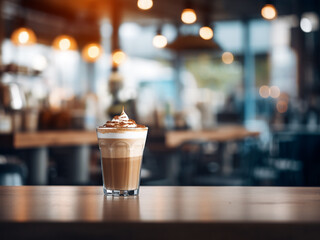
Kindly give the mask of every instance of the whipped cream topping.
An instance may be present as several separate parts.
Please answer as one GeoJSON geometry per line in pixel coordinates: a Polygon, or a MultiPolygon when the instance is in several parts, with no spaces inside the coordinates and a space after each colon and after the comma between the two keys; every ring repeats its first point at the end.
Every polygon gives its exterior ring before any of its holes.
{"type": "Polygon", "coordinates": [[[143,128],[146,126],[136,124],[136,123],[133,119],[129,119],[128,115],[124,112],[124,109],[122,109],[122,111],[121,115],[117,116],[114,117],[111,121],[107,121],[102,127],[113,128],[143,128]]]}

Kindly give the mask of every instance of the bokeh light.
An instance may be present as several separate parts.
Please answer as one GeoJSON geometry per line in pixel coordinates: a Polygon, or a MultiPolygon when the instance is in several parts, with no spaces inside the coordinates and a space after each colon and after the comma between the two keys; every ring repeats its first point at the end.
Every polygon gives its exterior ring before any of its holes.
{"type": "Polygon", "coordinates": [[[277,98],[279,97],[281,92],[278,86],[271,86],[269,90],[269,93],[272,98],[277,98]]]}
{"type": "Polygon", "coordinates": [[[36,37],[35,33],[31,29],[27,28],[18,28],[13,32],[11,36],[11,40],[14,44],[19,46],[30,45],[35,44],[37,40],[36,37]]]}
{"type": "Polygon", "coordinates": [[[147,10],[151,9],[153,5],[153,1],[151,0],[138,0],[137,5],[141,10],[147,10]]]}
{"type": "Polygon", "coordinates": [[[260,87],[259,92],[260,96],[263,98],[268,98],[270,95],[270,90],[268,86],[264,85],[260,87]]]}
{"type": "Polygon", "coordinates": [[[53,42],[53,48],[57,50],[64,51],[75,50],[77,49],[77,45],[76,41],[73,37],[66,35],[61,35],[57,37],[56,37],[53,42]]]}
{"type": "Polygon", "coordinates": [[[209,40],[213,38],[213,31],[210,27],[206,26],[204,26],[200,28],[199,33],[200,37],[204,39],[205,40],[209,40]]]}
{"type": "Polygon", "coordinates": [[[230,52],[224,52],[222,55],[222,62],[226,64],[230,64],[233,63],[234,59],[234,57],[232,53],[230,52]]]}
{"type": "Polygon", "coordinates": [[[184,9],[181,15],[181,19],[183,23],[188,24],[193,24],[197,19],[197,18],[196,14],[194,10],[189,8],[185,8],[187,9],[184,9]]]}
{"type": "Polygon", "coordinates": [[[286,101],[282,100],[281,100],[277,102],[276,108],[279,113],[283,113],[287,112],[288,108],[288,103],[286,101]]]}
{"type": "Polygon", "coordinates": [[[275,5],[270,4],[266,4],[261,10],[261,14],[264,19],[271,20],[275,19],[277,16],[277,11],[275,7],[273,6],[275,5]]]}
{"type": "Polygon", "coordinates": [[[302,14],[300,22],[300,27],[302,30],[303,31],[307,33],[318,30],[319,28],[319,18],[318,14],[317,14],[313,12],[307,12],[303,14],[302,14]]]}
{"type": "Polygon", "coordinates": [[[167,38],[164,36],[159,34],[157,35],[153,38],[153,46],[157,48],[164,48],[167,44],[167,38]]]}
{"type": "Polygon", "coordinates": [[[126,59],[126,55],[123,51],[119,50],[117,50],[113,52],[112,55],[112,60],[113,64],[115,64],[117,66],[123,63],[126,59]]]}
{"type": "Polygon", "coordinates": [[[82,56],[85,61],[90,62],[95,62],[101,55],[103,51],[101,45],[97,43],[90,43],[85,46],[82,51],[82,56]]]}
{"type": "Polygon", "coordinates": [[[307,33],[311,32],[312,30],[312,25],[311,21],[307,18],[302,18],[300,22],[300,26],[303,31],[307,33]]]}

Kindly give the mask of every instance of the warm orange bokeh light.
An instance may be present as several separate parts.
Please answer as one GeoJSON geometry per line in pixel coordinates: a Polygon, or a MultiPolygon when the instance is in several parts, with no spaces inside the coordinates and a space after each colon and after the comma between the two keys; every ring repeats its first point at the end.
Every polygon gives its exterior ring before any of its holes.
{"type": "Polygon", "coordinates": [[[90,43],[85,46],[82,51],[82,56],[85,61],[90,62],[94,62],[101,56],[102,52],[102,46],[101,48],[100,44],[94,43],[90,43]]]}
{"type": "Polygon", "coordinates": [[[268,20],[271,20],[276,18],[277,16],[277,11],[275,7],[273,7],[275,6],[271,4],[267,4],[261,9],[261,13],[262,17],[268,20]]]}
{"type": "Polygon", "coordinates": [[[53,42],[53,48],[57,50],[63,51],[76,50],[77,48],[77,44],[74,38],[70,36],[66,35],[61,35],[57,37],[56,37],[53,42]]]}
{"type": "Polygon", "coordinates": [[[117,66],[121,64],[125,61],[126,57],[126,55],[123,51],[119,50],[117,50],[113,52],[112,55],[112,60],[113,64],[115,64],[117,66]]]}
{"type": "Polygon", "coordinates": [[[137,5],[141,10],[147,10],[151,9],[153,5],[153,1],[151,0],[138,0],[137,5]]]}
{"type": "Polygon", "coordinates": [[[273,98],[277,98],[279,97],[281,92],[280,91],[279,87],[277,86],[271,86],[270,89],[270,96],[273,98]]]}
{"type": "Polygon", "coordinates": [[[195,22],[197,19],[197,18],[196,14],[194,10],[189,8],[185,8],[187,9],[184,9],[181,15],[181,19],[183,23],[187,24],[191,24],[195,22]]]}
{"type": "Polygon", "coordinates": [[[264,85],[260,87],[259,92],[260,96],[263,98],[268,98],[270,95],[270,90],[268,86],[264,85]]]}
{"type": "Polygon", "coordinates": [[[164,48],[167,44],[167,38],[165,36],[158,34],[160,35],[156,35],[153,39],[153,46],[157,48],[164,48]]]}
{"type": "Polygon", "coordinates": [[[285,101],[281,100],[277,102],[276,108],[279,113],[285,113],[288,109],[288,103],[285,101]]]}
{"type": "Polygon", "coordinates": [[[234,59],[234,57],[232,53],[230,52],[224,52],[222,55],[222,59],[223,63],[228,64],[229,64],[233,63],[234,59]]]}
{"type": "Polygon", "coordinates": [[[15,45],[22,46],[35,44],[37,40],[36,37],[35,33],[30,29],[28,28],[18,28],[13,32],[11,36],[11,40],[15,45]]]}
{"type": "Polygon", "coordinates": [[[200,37],[204,39],[205,40],[209,40],[213,38],[213,31],[210,27],[206,26],[204,26],[200,28],[199,33],[200,37]]]}

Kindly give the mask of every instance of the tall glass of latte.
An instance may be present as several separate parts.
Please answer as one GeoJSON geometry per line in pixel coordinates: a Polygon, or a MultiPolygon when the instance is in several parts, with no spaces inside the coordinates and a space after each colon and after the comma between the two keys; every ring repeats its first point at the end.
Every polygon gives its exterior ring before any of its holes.
{"type": "Polygon", "coordinates": [[[97,128],[97,135],[101,157],[101,161],[103,180],[104,195],[121,196],[139,195],[140,175],[142,159],[148,128],[142,125],[136,124],[134,120],[128,118],[128,117],[123,110],[120,116],[115,116],[111,121],[107,121],[104,125],[97,128]]]}

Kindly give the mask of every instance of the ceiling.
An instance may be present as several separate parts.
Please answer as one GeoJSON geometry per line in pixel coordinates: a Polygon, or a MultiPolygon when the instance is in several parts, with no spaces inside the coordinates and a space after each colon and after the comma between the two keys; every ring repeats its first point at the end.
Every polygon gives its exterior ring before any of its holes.
{"type": "MultiPolygon", "coordinates": [[[[138,9],[137,4],[137,0],[4,0],[0,0],[3,4],[1,9],[2,17],[5,21],[5,35],[9,37],[11,33],[17,26],[19,18],[23,18],[36,32],[44,42],[46,41],[50,42],[59,32],[70,33],[79,39],[83,39],[84,43],[90,41],[95,41],[100,38],[99,31],[99,21],[104,18],[109,19],[116,13],[119,15],[120,21],[133,21],[143,25],[150,25],[166,23],[180,24],[180,14],[185,5],[185,0],[153,0],[154,4],[152,9],[145,11],[138,9]]],[[[194,0],[192,3],[200,22],[207,18],[211,21],[234,20],[243,20],[255,18],[261,18],[260,11],[266,0],[194,0]]],[[[320,13],[319,0],[274,0],[279,15],[300,14],[304,11],[315,10],[320,13]]]]}
{"type": "MultiPolygon", "coordinates": [[[[8,2],[13,2],[23,6],[28,9],[32,9],[51,14],[61,16],[70,20],[74,20],[83,18],[90,20],[97,20],[105,17],[109,17],[113,4],[116,4],[115,8],[121,12],[123,21],[135,21],[144,24],[152,23],[155,21],[179,22],[181,12],[185,4],[185,0],[153,0],[154,4],[152,9],[146,11],[138,10],[136,0],[48,0],[5,0],[8,2]]],[[[260,18],[260,10],[267,0],[194,0],[192,3],[201,21],[204,17],[209,14],[211,20],[215,21],[220,20],[242,19],[255,18],[260,18]]],[[[285,15],[297,12],[303,7],[307,8],[311,8],[319,4],[317,0],[276,0],[275,2],[279,15],[285,15]]]]}

